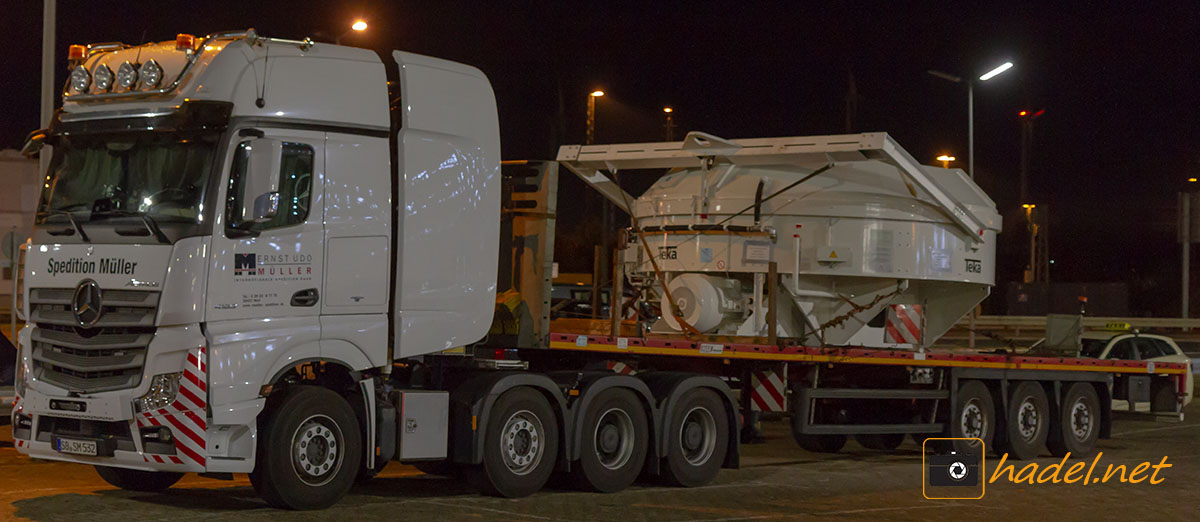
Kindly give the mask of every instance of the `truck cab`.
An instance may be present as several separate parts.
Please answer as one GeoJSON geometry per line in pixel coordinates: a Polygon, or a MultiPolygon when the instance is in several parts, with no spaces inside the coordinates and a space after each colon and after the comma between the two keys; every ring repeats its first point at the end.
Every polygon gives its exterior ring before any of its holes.
{"type": "MultiPolygon", "coordinates": [[[[499,136],[494,96],[486,76],[470,66],[402,52],[379,52],[311,42],[264,38],[249,30],[133,46],[115,43],[71,47],[72,72],[51,125],[32,137],[52,158],[44,179],[33,234],[24,248],[21,310],[29,325],[18,334],[19,358],[13,426],[18,451],[37,457],[96,465],[106,479],[123,487],[155,487],[185,472],[264,473],[260,415],[276,400],[270,393],[309,370],[349,391],[337,400],[371,397],[357,391],[359,380],[387,376],[393,359],[426,354],[478,341],[490,327],[495,289],[499,202],[499,136]]],[[[309,419],[311,443],[329,443],[318,464],[297,472],[302,485],[319,489],[360,456],[330,448],[360,434],[353,408],[345,407],[354,427],[320,416],[309,419]]]]}

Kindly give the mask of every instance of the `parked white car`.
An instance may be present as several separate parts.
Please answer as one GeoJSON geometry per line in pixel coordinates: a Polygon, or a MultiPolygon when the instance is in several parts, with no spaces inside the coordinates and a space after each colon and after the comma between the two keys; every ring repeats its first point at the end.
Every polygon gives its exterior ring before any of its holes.
{"type": "MultiPolygon", "coordinates": [[[[1192,400],[1194,381],[1191,360],[1171,338],[1166,336],[1124,331],[1116,332],[1115,331],[1086,331],[1082,333],[1081,356],[1102,359],[1137,360],[1182,363],[1188,366],[1185,405],[1192,400]]],[[[1113,400],[1112,409],[1115,411],[1128,410],[1128,402],[1123,400],[1113,400]]],[[[1136,411],[1149,411],[1149,403],[1139,403],[1136,411]]]]}

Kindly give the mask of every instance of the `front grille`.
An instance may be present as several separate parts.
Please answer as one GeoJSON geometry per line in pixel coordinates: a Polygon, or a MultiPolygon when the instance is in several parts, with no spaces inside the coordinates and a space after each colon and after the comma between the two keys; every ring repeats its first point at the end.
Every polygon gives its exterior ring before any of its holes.
{"type": "Polygon", "coordinates": [[[140,383],[146,356],[146,349],[154,335],[154,324],[159,296],[159,292],[130,290],[104,290],[102,301],[102,313],[96,324],[89,328],[79,327],[73,313],[71,302],[75,289],[39,288],[30,290],[31,322],[36,326],[31,336],[34,377],[73,392],[96,392],[132,388],[140,383]]]}

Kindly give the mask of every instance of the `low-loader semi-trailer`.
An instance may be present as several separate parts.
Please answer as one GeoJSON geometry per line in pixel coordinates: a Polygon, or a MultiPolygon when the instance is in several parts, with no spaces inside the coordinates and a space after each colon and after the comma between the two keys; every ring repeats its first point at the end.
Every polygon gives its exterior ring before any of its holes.
{"type": "Polygon", "coordinates": [[[851,434],[870,447],[893,449],[905,435],[975,437],[1025,459],[1041,452],[1086,454],[1109,430],[1113,398],[1150,401],[1158,414],[1179,416],[1184,365],[931,351],[926,346],[987,295],[994,278],[995,206],[962,172],[919,165],[886,134],[733,140],[693,132],[683,142],[562,147],[556,162],[514,162],[502,168],[496,102],[487,78],[472,67],[424,56],[263,37],[248,29],[136,46],[110,43],[71,47],[72,70],[52,124],[31,136],[26,151],[51,155],[32,236],[22,249],[17,399],[12,417],[15,446],[29,456],[93,465],[105,480],[124,489],[163,490],[190,471],[220,478],[243,472],[269,504],[290,508],[326,508],[392,460],[472,480],[488,493],[517,497],[539,490],[556,470],[587,489],[616,492],[646,473],[685,487],[709,483],[722,467],[738,466],[738,429],[756,411],[791,411],[794,436],[806,448],[835,452],[851,434]],[[614,262],[613,321],[549,321],[558,166],[572,170],[633,217],[614,262]],[[605,172],[672,169],[639,198],[625,193],[605,172]]]}

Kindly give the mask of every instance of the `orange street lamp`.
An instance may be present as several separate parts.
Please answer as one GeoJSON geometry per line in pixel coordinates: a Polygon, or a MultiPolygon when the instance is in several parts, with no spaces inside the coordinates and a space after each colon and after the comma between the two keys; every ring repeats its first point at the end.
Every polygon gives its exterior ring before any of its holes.
{"type": "Polygon", "coordinates": [[[943,162],[943,168],[948,168],[949,162],[956,161],[956,158],[952,156],[944,154],[935,158],[939,161],[943,162]]]}
{"type": "Polygon", "coordinates": [[[596,89],[590,93],[589,92],[587,110],[587,129],[586,144],[593,144],[595,139],[595,101],[596,99],[605,95],[604,91],[600,89],[596,89]]]}

